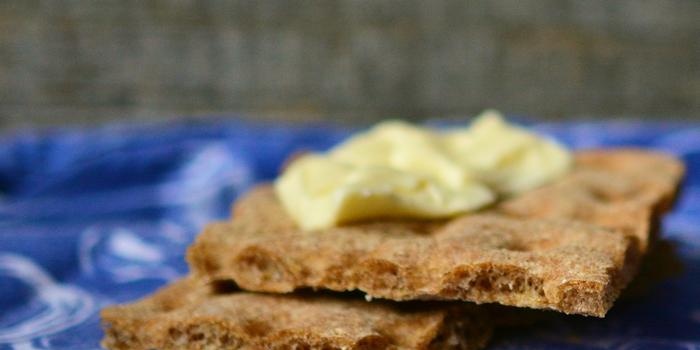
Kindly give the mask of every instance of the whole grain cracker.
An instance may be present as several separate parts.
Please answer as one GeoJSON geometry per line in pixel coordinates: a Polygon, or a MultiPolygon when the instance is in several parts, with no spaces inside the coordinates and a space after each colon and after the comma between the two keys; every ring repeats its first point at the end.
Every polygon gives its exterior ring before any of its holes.
{"type": "Polygon", "coordinates": [[[670,206],[683,170],[679,162],[672,158],[654,153],[631,150],[589,151],[576,153],[576,166],[570,174],[553,184],[509,200],[490,212],[466,215],[448,222],[406,221],[382,221],[347,225],[310,234],[301,232],[283,210],[270,187],[259,187],[239,201],[234,210],[234,221],[209,226],[189,251],[188,258],[195,273],[210,280],[234,278],[245,289],[273,292],[287,292],[304,287],[323,288],[342,291],[359,289],[373,296],[397,300],[424,299],[454,299],[551,309],[569,313],[604,316],[621,290],[630,280],[647,245],[649,232],[655,217],[670,206]],[[656,168],[656,175],[644,175],[642,169],[656,168]],[[618,215],[626,207],[630,207],[628,216],[618,215]],[[561,209],[560,202],[574,209],[561,209]]]}

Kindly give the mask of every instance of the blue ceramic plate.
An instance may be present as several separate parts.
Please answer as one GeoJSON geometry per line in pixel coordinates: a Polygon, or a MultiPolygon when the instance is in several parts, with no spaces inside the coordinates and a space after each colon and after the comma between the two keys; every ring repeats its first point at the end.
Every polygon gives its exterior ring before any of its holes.
{"type": "MultiPolygon", "coordinates": [[[[103,306],[140,297],[187,272],[183,252],[205,222],[226,217],[231,202],[254,183],[273,178],[285,156],[296,150],[321,150],[333,145],[348,134],[348,130],[327,125],[299,126],[244,123],[225,119],[211,119],[204,122],[187,122],[133,126],[114,125],[93,129],[30,130],[0,137],[0,349],[98,349],[101,336],[98,313],[103,306]]],[[[605,319],[578,317],[557,317],[535,327],[498,332],[490,348],[500,349],[700,349],[700,123],[651,123],[613,121],[532,125],[541,132],[552,135],[573,148],[626,145],[653,148],[673,153],[684,159],[689,170],[680,204],[664,221],[663,236],[684,270],[647,288],[646,293],[619,301],[605,319]]]]}

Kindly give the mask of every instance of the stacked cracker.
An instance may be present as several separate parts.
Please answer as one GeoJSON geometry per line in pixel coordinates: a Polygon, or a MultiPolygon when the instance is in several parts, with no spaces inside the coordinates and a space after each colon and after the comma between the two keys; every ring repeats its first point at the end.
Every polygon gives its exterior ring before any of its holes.
{"type": "Polygon", "coordinates": [[[601,150],[577,152],[574,169],[558,181],[502,202],[486,210],[445,221],[375,221],[342,226],[311,234],[302,232],[286,214],[269,186],[260,186],[239,200],[233,209],[233,221],[210,224],[187,252],[192,275],[137,303],[105,309],[102,315],[107,329],[103,345],[111,349],[325,348],[362,349],[387,348],[407,349],[450,348],[474,349],[484,347],[491,333],[492,324],[486,310],[465,301],[554,310],[566,313],[603,317],[636,272],[641,259],[653,244],[660,216],[672,206],[683,171],[682,163],[666,155],[638,150],[601,150]],[[357,300],[356,295],[321,291],[363,291],[369,301],[357,300]]]}

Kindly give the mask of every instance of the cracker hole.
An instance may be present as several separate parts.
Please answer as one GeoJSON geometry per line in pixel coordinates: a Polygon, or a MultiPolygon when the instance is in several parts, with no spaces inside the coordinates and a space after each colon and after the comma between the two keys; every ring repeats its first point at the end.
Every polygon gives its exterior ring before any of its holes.
{"type": "Polygon", "coordinates": [[[213,274],[219,270],[220,270],[220,266],[217,262],[212,259],[207,258],[202,260],[202,269],[208,274],[213,274]]]}
{"type": "Polygon", "coordinates": [[[174,339],[180,338],[182,335],[182,331],[179,330],[175,328],[169,328],[168,331],[169,336],[174,339]]]}
{"type": "Polygon", "coordinates": [[[211,283],[212,291],[215,294],[230,294],[239,291],[240,289],[236,283],[232,280],[216,280],[211,283]]]}
{"type": "Polygon", "coordinates": [[[191,342],[195,342],[202,341],[204,338],[205,337],[203,333],[199,332],[188,335],[191,342]]]}
{"type": "Polygon", "coordinates": [[[479,276],[475,281],[475,287],[483,291],[490,291],[492,288],[492,283],[491,279],[487,276],[479,276]]]}

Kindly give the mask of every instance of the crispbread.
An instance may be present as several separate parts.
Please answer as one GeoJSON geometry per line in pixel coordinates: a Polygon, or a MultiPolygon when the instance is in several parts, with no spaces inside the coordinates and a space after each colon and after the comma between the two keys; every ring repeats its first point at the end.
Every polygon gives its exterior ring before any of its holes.
{"type": "Polygon", "coordinates": [[[674,158],[660,153],[630,149],[594,150],[576,152],[575,159],[576,166],[569,174],[556,182],[499,203],[498,210],[509,215],[530,218],[549,218],[578,220],[622,231],[637,238],[642,252],[646,251],[657,230],[658,220],[662,214],[670,209],[674,201],[680,181],[684,172],[684,165],[674,158]]]}
{"type": "Polygon", "coordinates": [[[324,295],[276,295],[241,292],[216,293],[208,286],[192,278],[185,278],[161,290],[152,296],[132,304],[106,308],[101,312],[106,333],[103,346],[110,349],[245,349],[428,349],[479,349],[485,345],[492,332],[491,324],[487,314],[475,306],[466,304],[434,303],[400,303],[381,301],[372,302],[324,295]]]}
{"type": "Polygon", "coordinates": [[[446,222],[406,221],[383,221],[353,224],[310,234],[301,232],[286,214],[269,186],[258,187],[235,205],[233,222],[210,225],[189,250],[188,259],[195,274],[208,280],[233,279],[244,289],[272,292],[289,292],[302,287],[324,288],[338,291],[359,289],[372,296],[396,300],[425,299],[453,299],[550,309],[583,315],[604,316],[621,290],[631,279],[647,244],[650,224],[658,213],[669,206],[682,172],[682,165],[669,157],[641,151],[623,150],[619,151],[590,151],[577,154],[575,169],[563,179],[540,190],[512,199],[488,213],[471,214],[446,222]],[[599,206],[612,206],[601,199],[632,208],[623,220],[615,221],[617,210],[602,211],[605,215],[590,215],[589,211],[597,212],[599,206]],[[644,176],[638,172],[647,171],[652,166],[659,175],[644,176]],[[569,204],[572,209],[559,214],[559,203],[569,204]],[[564,189],[577,190],[578,186],[586,190],[571,196],[564,189]],[[603,180],[610,175],[610,184],[603,180]]]}
{"type": "MultiPolygon", "coordinates": [[[[339,291],[360,289],[372,296],[396,300],[427,299],[455,299],[539,308],[550,308],[569,313],[603,316],[621,289],[631,277],[638,259],[638,251],[633,239],[619,232],[580,223],[545,220],[533,221],[486,214],[464,216],[445,225],[394,222],[368,223],[329,229],[317,235],[304,234],[297,230],[267,229],[257,220],[252,222],[244,216],[238,216],[235,221],[210,224],[190,249],[188,256],[193,271],[200,276],[211,279],[234,279],[243,289],[272,292],[290,292],[301,287],[325,288],[339,291]]],[[[254,203],[258,201],[270,203],[274,193],[268,189],[260,189],[242,201],[241,206],[263,207],[270,216],[284,215],[279,205],[254,203]]]]}

